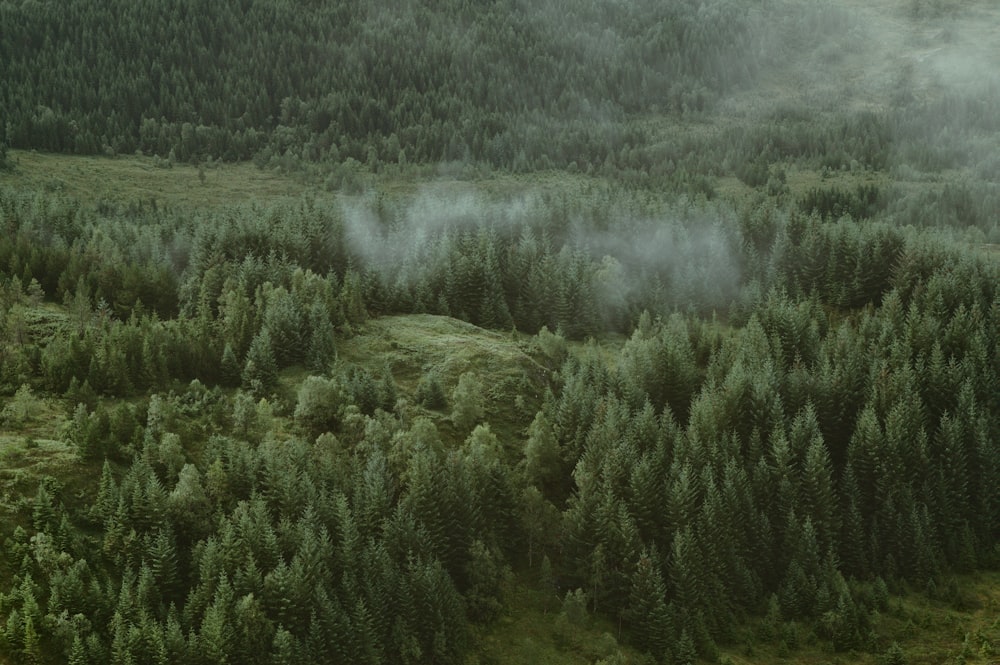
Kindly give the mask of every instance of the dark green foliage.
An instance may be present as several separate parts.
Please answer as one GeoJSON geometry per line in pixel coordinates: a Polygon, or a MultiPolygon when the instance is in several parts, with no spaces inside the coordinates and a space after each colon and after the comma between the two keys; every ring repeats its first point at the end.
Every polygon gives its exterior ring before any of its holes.
{"type": "Polygon", "coordinates": [[[242,378],[243,386],[258,394],[271,389],[276,385],[278,367],[274,352],[271,338],[268,330],[264,329],[256,335],[251,343],[243,370],[242,378]]]}
{"type": "MultiPolygon", "coordinates": [[[[289,292],[282,288],[263,291],[261,298],[264,302],[264,310],[263,325],[271,337],[271,344],[278,367],[285,367],[299,362],[305,358],[307,335],[306,336],[305,319],[298,304],[289,292]]],[[[253,343],[251,343],[251,351],[253,351],[253,343]]]]}
{"type": "Polygon", "coordinates": [[[440,378],[436,372],[432,370],[422,375],[418,382],[415,393],[416,402],[429,409],[439,410],[444,409],[447,405],[447,399],[440,378]]]}
{"type": "Polygon", "coordinates": [[[664,108],[696,113],[709,106],[717,96],[750,81],[761,61],[747,13],[721,2],[706,14],[690,4],[622,6],[610,11],[596,3],[580,8],[574,33],[562,29],[558,4],[545,2],[528,13],[504,4],[489,12],[469,6],[417,3],[404,18],[375,14],[348,3],[308,5],[294,9],[272,1],[245,6],[209,6],[195,18],[179,8],[155,5],[100,5],[79,1],[59,11],[17,5],[4,9],[0,59],[7,64],[1,93],[9,136],[0,135],[0,145],[85,154],[129,154],[135,151],[195,164],[209,158],[283,165],[292,160],[364,163],[372,171],[397,162],[448,162],[470,158],[516,171],[570,165],[600,165],[634,150],[643,135],[624,121],[624,113],[664,108]],[[475,39],[455,41],[452,28],[458,20],[475,39]],[[315,67],[316,62],[346,63],[335,71],[315,67]],[[593,122],[595,110],[606,120],[593,122]],[[616,35],[606,45],[607,29],[616,35]],[[101,41],[83,37],[101,33],[101,41]]]}
{"type": "MultiPolygon", "coordinates": [[[[298,201],[188,213],[132,204],[87,206],[62,197],[0,190],[0,392],[11,395],[3,427],[41,426],[22,406],[30,397],[49,410],[66,401],[66,438],[95,483],[72,496],[46,481],[20,507],[1,571],[14,581],[2,596],[4,657],[82,662],[463,662],[471,622],[488,623],[502,614],[511,571],[542,571],[539,586],[551,599],[565,594],[564,624],[586,625],[590,612],[621,624],[624,636],[665,663],[716,658],[715,643],[737,643],[748,616],[762,638],[787,656],[814,638],[833,651],[873,650],[871,613],[888,610],[888,590],[911,585],[957,605],[965,602],[947,576],[997,563],[1000,502],[997,263],[968,245],[990,231],[996,195],[987,187],[951,185],[920,196],[873,186],[819,188],[793,201],[784,188],[785,159],[847,169],[886,166],[894,118],[860,111],[818,128],[792,118],[729,134],[728,172],[771,191],[749,204],[669,198],[580,176],[580,188],[511,195],[494,190],[461,210],[449,199],[360,191],[358,209],[298,201]],[[522,347],[529,389],[511,400],[479,362],[435,364],[418,379],[402,342],[384,358],[337,361],[337,347],[375,314],[446,314],[511,335],[539,333],[522,347]],[[956,239],[915,230],[951,215],[980,228],[956,239]],[[302,365],[314,373],[292,391],[302,365]],[[457,377],[450,401],[441,382],[457,377]]],[[[517,171],[545,162],[616,172],[649,170],[655,149],[637,149],[644,130],[623,127],[623,110],[645,111],[651,103],[697,111],[754,74],[701,55],[746,48],[745,14],[732,3],[668,3],[582,8],[582,42],[520,12],[448,7],[473,36],[461,58],[442,45],[440,18],[424,2],[407,9],[425,24],[416,37],[386,14],[363,18],[345,5],[207,7],[194,28],[170,7],[117,6],[104,10],[69,1],[62,15],[43,3],[3,4],[0,52],[11,71],[0,85],[18,99],[10,116],[14,143],[70,151],[173,151],[179,160],[257,155],[261,164],[320,161],[385,170],[403,153],[412,164],[470,157],[517,171]],[[94,111],[77,111],[75,68],[125,44],[140,65],[147,50],[133,26],[161,20],[166,52],[137,79],[117,57],[90,69],[94,111]],[[108,38],[83,48],[65,26],[92,26],[111,9],[123,14],[108,38]],[[599,33],[637,56],[600,65],[584,45],[599,33]],[[581,110],[597,100],[608,126],[598,131],[581,110]],[[343,68],[305,66],[333,53],[343,68]],[[53,77],[23,74],[39,62],[53,77]],[[43,60],[49,49],[81,58],[43,60]],[[691,72],[715,79],[693,87],[691,72]]],[[[688,139],[668,137],[657,150],[707,160],[688,139]]],[[[914,160],[961,162],[937,152],[914,160]]]]}
{"type": "Polygon", "coordinates": [[[886,651],[879,656],[878,661],[879,665],[906,665],[909,661],[906,657],[904,652],[898,643],[894,642],[886,649],[886,651]]]}
{"type": "Polygon", "coordinates": [[[877,185],[860,184],[852,191],[845,191],[836,187],[828,189],[813,188],[802,197],[799,203],[800,209],[807,213],[815,213],[826,219],[838,219],[846,215],[856,220],[871,218],[885,206],[885,198],[877,185]]]}
{"type": "Polygon", "coordinates": [[[360,366],[352,366],[347,370],[344,385],[348,402],[356,406],[364,415],[373,415],[376,409],[381,409],[388,412],[392,410],[395,400],[395,395],[386,391],[373,374],[365,368],[360,366]],[[391,404],[386,402],[392,400],[391,404]]]}
{"type": "Polygon", "coordinates": [[[334,329],[325,307],[317,300],[310,309],[308,318],[309,340],[306,355],[306,364],[308,368],[316,372],[326,372],[336,356],[334,329]]]}
{"type": "Polygon", "coordinates": [[[528,437],[524,447],[525,465],[525,473],[529,482],[541,488],[550,488],[561,480],[562,459],[559,443],[543,411],[538,411],[527,432],[528,437]]]}
{"type": "Polygon", "coordinates": [[[663,660],[670,654],[671,646],[670,639],[674,632],[667,605],[666,594],[666,586],[662,578],[658,558],[644,552],[638,561],[633,577],[629,603],[628,616],[636,646],[649,652],[658,660],[663,660]]]}
{"type": "Polygon", "coordinates": [[[503,557],[501,553],[490,549],[481,541],[477,540],[471,545],[467,567],[467,575],[469,586],[466,596],[467,613],[470,619],[482,623],[487,623],[498,618],[503,608],[504,588],[511,576],[511,570],[502,563],[503,557]]]}
{"type": "Polygon", "coordinates": [[[470,430],[481,421],[485,414],[484,394],[485,388],[479,378],[471,372],[465,372],[460,376],[451,396],[452,411],[451,418],[456,427],[461,431],[466,432],[470,430]]]}
{"type": "Polygon", "coordinates": [[[241,384],[243,367],[242,368],[231,345],[227,343],[224,349],[220,370],[223,384],[229,387],[235,387],[241,384]]]}
{"type": "Polygon", "coordinates": [[[11,165],[8,160],[8,152],[9,144],[6,127],[6,122],[0,125],[0,171],[9,169],[11,165]]]}
{"type": "Polygon", "coordinates": [[[302,384],[299,389],[298,398],[294,413],[295,420],[314,438],[321,433],[335,430],[341,419],[345,402],[344,390],[337,381],[314,376],[309,376],[302,384]]]}

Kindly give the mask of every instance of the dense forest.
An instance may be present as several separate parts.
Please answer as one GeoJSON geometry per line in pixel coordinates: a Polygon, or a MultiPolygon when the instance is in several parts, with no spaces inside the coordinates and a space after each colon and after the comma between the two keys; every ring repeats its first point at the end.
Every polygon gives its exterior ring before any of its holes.
{"type": "MultiPolygon", "coordinates": [[[[506,663],[482,645],[529,588],[567,651],[598,621],[612,646],[572,662],[733,662],[731,655],[793,658],[801,648],[894,665],[911,661],[899,641],[918,640],[925,624],[886,632],[883,616],[907,623],[906,593],[964,612],[981,608],[968,580],[1000,569],[1000,287],[1000,176],[996,75],[957,76],[972,22],[1000,17],[979,2],[909,2],[887,11],[895,24],[912,25],[948,76],[908,61],[889,73],[869,71],[880,104],[829,106],[820,84],[825,67],[852,67],[851,47],[871,56],[879,25],[836,3],[691,1],[442,3],[129,2],[0,2],[0,601],[0,663],[506,663]],[[197,207],[137,194],[99,202],[65,194],[57,181],[32,190],[14,184],[29,150],[130,160],[155,170],[197,166],[200,181],[240,160],[299,180],[304,195],[197,207]],[[770,81],[800,81],[813,66],[812,96],[770,99],[770,81]]],[[[996,657],[1000,631],[995,621],[963,636],[961,661],[996,657]]]]}

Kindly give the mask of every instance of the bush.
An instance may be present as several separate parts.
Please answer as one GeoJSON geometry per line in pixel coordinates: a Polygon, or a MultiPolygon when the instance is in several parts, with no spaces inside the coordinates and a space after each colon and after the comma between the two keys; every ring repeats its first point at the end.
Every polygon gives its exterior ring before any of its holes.
{"type": "Polygon", "coordinates": [[[894,642],[884,653],[879,656],[878,661],[879,665],[906,665],[908,661],[902,649],[898,643],[894,642]]]}
{"type": "Polygon", "coordinates": [[[344,397],[342,389],[336,381],[316,376],[310,376],[300,385],[294,416],[295,421],[302,427],[315,437],[324,432],[333,430],[339,424],[344,405],[344,397]]]}
{"type": "Polygon", "coordinates": [[[485,411],[483,401],[484,387],[479,379],[472,372],[466,372],[461,375],[452,395],[453,410],[451,418],[457,428],[464,431],[470,430],[483,418],[485,411]]]}
{"type": "Polygon", "coordinates": [[[416,401],[422,406],[428,409],[444,409],[447,405],[447,399],[438,375],[436,371],[431,371],[421,377],[416,388],[416,401]]]}
{"type": "Polygon", "coordinates": [[[27,384],[23,384],[16,392],[14,396],[0,412],[0,423],[11,428],[20,428],[34,419],[40,412],[41,404],[27,384]]]}

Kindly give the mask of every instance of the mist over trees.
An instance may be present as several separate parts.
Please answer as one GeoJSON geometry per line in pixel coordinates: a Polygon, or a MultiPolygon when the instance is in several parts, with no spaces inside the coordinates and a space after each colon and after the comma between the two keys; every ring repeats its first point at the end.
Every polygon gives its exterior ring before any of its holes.
{"type": "MultiPolygon", "coordinates": [[[[967,74],[995,56],[995,40],[975,47],[982,2],[914,2],[888,11],[795,1],[447,3],[70,2],[0,2],[0,166],[16,170],[24,150],[113,155],[151,165],[249,160],[311,183],[304,196],[200,206],[136,194],[94,201],[66,196],[53,181],[33,188],[0,183],[0,454],[12,473],[0,474],[0,657],[15,663],[463,663],[480,656],[484,636],[529,597],[563,649],[603,662],[715,663],[723,650],[785,658],[804,648],[905,663],[906,651],[882,621],[913,622],[901,603],[908,592],[957,611],[970,607],[964,576],[1000,568],[1000,288],[996,70],[967,74]],[[597,655],[573,645],[593,625],[614,627],[597,655]]],[[[985,655],[1000,638],[993,627],[964,640],[985,655]]]]}
{"type": "MultiPolygon", "coordinates": [[[[355,272],[362,260],[346,231],[348,210],[311,208],[308,202],[266,210],[212,213],[196,225],[161,211],[116,228],[78,208],[55,234],[61,211],[5,189],[3,258],[20,269],[6,281],[2,381],[65,395],[74,412],[66,434],[83,460],[109,460],[93,507],[77,514],[59,487],[39,486],[32,525],[7,541],[15,583],[3,597],[8,649],[24,653],[35,634],[50,649],[94,663],[121,657],[179,659],[241,653],[249,643],[260,662],[279,662],[291,652],[310,659],[455,662],[467,646],[466,625],[496,617],[509,568],[533,570],[543,552],[565,587],[583,589],[589,611],[621,619],[638,646],[666,659],[687,642],[702,656],[733,639],[740,615],[772,613],[772,622],[821,620],[816,633],[840,649],[868,648],[867,616],[882,603],[870,590],[929,584],[942,573],[998,565],[997,396],[998,266],[995,259],[882,223],[837,221],[763,205],[734,214],[703,206],[695,218],[716,218],[728,265],[740,266],[725,306],[669,272],[629,275],[579,224],[559,235],[560,202],[538,202],[502,228],[489,217],[506,204],[483,205],[466,226],[427,233],[422,247],[433,258],[355,272]],[[430,408],[448,408],[463,444],[445,449],[399,409],[392,376],[338,363],[316,335],[342,336],[377,312],[444,312],[487,326],[535,331],[547,362],[562,361],[549,329],[574,338],[614,329],[633,331],[610,367],[596,356],[570,356],[554,378],[522,442],[500,442],[483,422],[483,387],[472,373],[463,375],[449,396],[429,375],[420,399],[430,408]],[[50,338],[12,336],[32,293],[23,283],[35,284],[38,298],[66,283],[67,316],[50,338]],[[97,240],[122,261],[114,269],[159,295],[158,307],[124,301],[99,278],[108,267],[76,260],[97,240]],[[306,361],[305,348],[319,373],[304,382],[290,408],[274,395],[276,371],[306,361]],[[534,515],[520,497],[529,488],[559,516],[559,530],[535,535],[534,515]],[[298,431],[288,438],[269,433],[274,400],[289,410],[298,431]],[[162,392],[136,407],[106,398],[162,392]],[[186,248],[180,265],[161,239],[186,248]],[[96,529],[97,539],[75,535],[74,528],[96,529]]],[[[668,204],[658,224],[672,239],[686,228],[668,204]]],[[[601,191],[619,210],[642,207],[630,194],[601,191]]],[[[627,221],[592,218],[593,228],[629,233],[627,221]]]]}

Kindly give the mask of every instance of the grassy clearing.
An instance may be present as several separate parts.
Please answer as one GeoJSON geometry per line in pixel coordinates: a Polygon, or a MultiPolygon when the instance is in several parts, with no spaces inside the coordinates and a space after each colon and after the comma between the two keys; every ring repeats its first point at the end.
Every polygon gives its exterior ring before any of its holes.
{"type": "MultiPolygon", "coordinates": [[[[890,598],[888,611],[875,617],[876,653],[834,653],[809,630],[802,626],[798,627],[799,647],[783,653],[776,644],[755,644],[749,656],[745,647],[725,646],[720,649],[720,659],[727,658],[736,665],[766,665],[777,663],[804,665],[879,665],[881,654],[895,641],[901,646],[909,665],[971,664],[996,665],[1000,662],[1000,573],[992,572],[957,578],[958,596],[950,602],[931,600],[923,593],[910,592],[903,596],[890,598]]],[[[618,644],[618,627],[604,620],[591,618],[583,625],[570,625],[559,615],[560,601],[522,583],[514,585],[507,598],[509,608],[503,617],[477,636],[480,647],[470,663],[504,665],[519,663],[539,663],[553,665],[590,664],[619,652],[625,662],[645,662],[634,651],[618,644]]]]}
{"type": "Polygon", "coordinates": [[[923,593],[909,592],[902,596],[889,598],[889,610],[875,617],[874,626],[877,653],[831,653],[828,643],[819,642],[811,632],[799,629],[800,647],[783,656],[776,645],[754,645],[752,654],[748,655],[745,649],[728,647],[721,650],[736,665],[764,665],[772,663],[791,663],[807,665],[855,664],[860,665],[880,665],[879,657],[894,641],[900,645],[909,665],[931,665],[969,663],[1000,664],[1000,572],[987,572],[955,578],[956,594],[951,601],[933,600],[923,593]]]}
{"type": "MultiPolygon", "coordinates": [[[[853,190],[860,185],[877,185],[884,188],[894,182],[887,173],[876,171],[830,171],[825,173],[815,170],[790,165],[784,168],[788,193],[793,197],[797,198],[814,189],[832,189],[837,188],[848,191],[853,190]]],[[[721,196],[740,201],[745,201],[759,194],[759,189],[751,188],[734,176],[719,177],[716,183],[716,190],[721,196]]]]}
{"type": "Polygon", "coordinates": [[[62,434],[67,420],[63,400],[39,396],[23,388],[14,397],[0,398],[0,493],[19,487],[22,480],[30,476],[39,477],[55,468],[62,468],[75,462],[77,458],[70,445],[64,442],[62,434]]]}
{"type": "MultiPolygon", "coordinates": [[[[472,371],[486,387],[486,420],[503,440],[519,439],[540,405],[550,372],[536,357],[528,336],[490,331],[452,318],[432,315],[383,316],[369,320],[355,336],[340,343],[338,351],[341,360],[365,366],[377,371],[384,366],[389,368],[402,396],[413,402],[417,383],[424,374],[433,371],[438,374],[446,394],[450,396],[461,374],[472,371]]],[[[446,413],[426,412],[435,419],[443,434],[451,430],[446,413]]]]}
{"type": "Polygon", "coordinates": [[[641,658],[630,648],[620,645],[616,637],[618,628],[606,621],[589,617],[582,623],[571,624],[560,613],[559,599],[552,594],[546,594],[520,584],[514,584],[506,598],[508,609],[494,624],[477,635],[478,648],[466,661],[468,665],[511,665],[523,663],[538,665],[587,665],[617,656],[622,660],[612,661],[624,664],[642,662],[641,658]]]}
{"type": "Polygon", "coordinates": [[[310,187],[273,171],[262,171],[251,163],[219,164],[203,169],[204,182],[199,178],[199,167],[178,163],[169,168],[158,167],[153,158],[142,156],[105,157],[46,154],[29,151],[11,151],[10,157],[16,168],[0,175],[0,182],[27,190],[64,194],[92,204],[103,201],[121,203],[152,200],[182,207],[211,207],[248,201],[264,201],[285,197],[298,197],[310,187]]]}
{"type": "MultiPolygon", "coordinates": [[[[89,205],[105,202],[124,204],[141,201],[189,209],[209,208],[254,201],[263,203],[310,194],[318,200],[334,201],[340,193],[330,192],[313,176],[283,174],[275,170],[261,170],[252,163],[217,163],[201,168],[188,164],[175,164],[169,168],[162,167],[163,160],[139,155],[113,157],[65,155],[13,150],[9,153],[15,169],[0,172],[0,183],[21,189],[71,197],[89,205]]],[[[558,171],[546,171],[523,175],[504,174],[474,171],[467,174],[455,174],[446,169],[435,170],[416,166],[410,169],[395,168],[376,175],[359,174],[361,189],[411,197],[430,187],[437,196],[476,194],[490,196],[515,196],[528,192],[560,192],[567,195],[584,192],[600,184],[600,179],[580,174],[573,175],[558,171]]]]}

